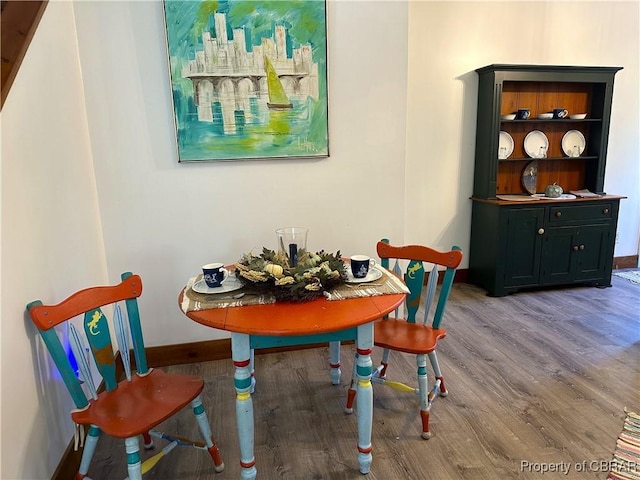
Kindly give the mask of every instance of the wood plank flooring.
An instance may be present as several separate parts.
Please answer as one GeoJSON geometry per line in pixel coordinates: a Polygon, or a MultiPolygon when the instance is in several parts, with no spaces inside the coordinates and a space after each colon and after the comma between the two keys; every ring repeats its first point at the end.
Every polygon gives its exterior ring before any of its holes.
{"type": "MultiPolygon", "coordinates": [[[[342,413],[352,365],[353,346],[342,346],[342,385],[332,386],[328,375],[328,348],[276,353],[256,357],[257,390],[254,396],[256,459],[259,479],[359,479],[376,480],[415,479],[602,479],[607,476],[599,462],[610,460],[624,417],[624,407],[640,412],[640,286],[614,276],[612,289],[578,287],[521,293],[501,298],[490,298],[480,289],[467,284],[454,284],[444,325],[449,333],[440,344],[439,357],[450,395],[437,399],[432,411],[432,439],[422,441],[416,397],[374,384],[373,464],[369,476],[360,475],[356,455],[356,416],[342,413]],[[540,468],[565,463],[570,471],[541,473],[540,468]],[[575,464],[586,465],[586,471],[578,472],[575,464]]],[[[207,454],[192,449],[176,448],[144,477],[148,479],[239,479],[240,475],[233,382],[233,368],[230,360],[167,367],[169,372],[197,374],[207,379],[203,397],[227,468],[217,475],[207,454]]],[[[126,470],[123,441],[102,438],[89,473],[94,480],[125,478],[126,470]]],[[[392,354],[388,378],[410,383],[416,380],[414,357],[392,354]]],[[[188,409],[163,426],[164,431],[200,440],[197,428],[188,409]]],[[[379,352],[374,352],[374,365],[379,361],[379,352]]]]}

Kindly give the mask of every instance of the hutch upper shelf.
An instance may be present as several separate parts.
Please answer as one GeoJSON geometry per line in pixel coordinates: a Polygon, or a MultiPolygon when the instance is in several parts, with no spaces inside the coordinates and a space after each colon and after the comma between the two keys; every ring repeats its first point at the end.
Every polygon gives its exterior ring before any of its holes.
{"type": "Polygon", "coordinates": [[[479,80],[476,154],[473,196],[480,198],[494,198],[499,194],[528,194],[522,182],[522,175],[528,164],[535,159],[537,165],[536,192],[543,192],[547,184],[558,183],[565,191],[587,189],[598,194],[603,192],[614,76],[621,67],[586,67],[519,65],[490,65],[476,70],[479,80]],[[562,147],[567,135],[583,136],[585,142],[578,156],[570,156],[562,147]],[[569,114],[586,114],[585,119],[540,119],[540,115],[549,113],[555,109],[567,109],[569,114]],[[500,158],[500,133],[512,138],[513,150],[507,158],[500,158]],[[527,152],[525,140],[533,133],[542,139],[540,152],[527,152]],[[530,117],[525,120],[504,120],[505,116],[520,109],[529,109],[530,117]]]}

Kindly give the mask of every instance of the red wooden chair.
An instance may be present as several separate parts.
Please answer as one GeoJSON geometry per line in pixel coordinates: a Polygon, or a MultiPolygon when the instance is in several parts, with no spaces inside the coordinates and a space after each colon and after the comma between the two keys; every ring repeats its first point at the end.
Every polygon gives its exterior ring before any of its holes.
{"type": "Polygon", "coordinates": [[[199,377],[183,375],[171,375],[147,366],[137,301],[142,292],[141,277],[124,272],[121,284],[113,286],[98,286],[79,291],[57,305],[43,305],[41,301],[34,301],[27,305],[28,313],[39,331],[77,408],[70,413],[75,424],[89,426],[80,467],[75,480],[85,478],[101,432],[114,437],[125,439],[128,472],[130,480],[138,480],[164,456],[176,446],[188,446],[208,451],[214,462],[214,470],[219,473],[225,468],[211,431],[206,413],[200,398],[205,382],[199,377]],[[190,404],[205,442],[200,443],[154,430],[156,426],[190,404]],[[117,382],[116,365],[108,319],[100,307],[113,304],[112,326],[123,363],[126,378],[117,382]],[[159,453],[141,463],[138,436],[143,435],[145,449],[153,448],[152,437],[165,439],[169,442],[159,453]],[[54,327],[67,323],[70,342],[82,381],[78,377],[54,327]],[[132,374],[130,368],[128,334],[122,312],[117,302],[125,302],[137,371],[132,374]],[[92,377],[89,356],[89,348],[106,389],[98,394],[92,377]],[[88,348],[71,319],[79,315],[88,343],[88,348]]]}
{"type": "MultiPolygon", "coordinates": [[[[383,348],[381,365],[373,372],[372,382],[386,385],[398,390],[413,393],[419,395],[420,413],[422,424],[422,438],[427,439],[431,436],[429,429],[429,416],[432,403],[438,395],[446,396],[447,392],[436,354],[438,340],[446,336],[446,331],[441,324],[446,305],[453,283],[455,272],[463,257],[462,251],[456,245],[449,252],[440,252],[428,247],[415,245],[405,246],[393,246],[385,239],[377,243],[377,251],[383,267],[389,268],[390,260],[395,259],[393,270],[397,275],[402,275],[400,260],[409,260],[404,273],[404,279],[410,292],[407,296],[405,307],[405,318],[400,318],[398,310],[391,316],[376,321],[374,329],[374,345],[383,348]],[[399,382],[388,381],[386,377],[390,350],[416,355],[418,382],[418,387],[414,388],[399,382]],[[428,389],[426,361],[428,356],[435,376],[434,388],[428,389]],[[432,316],[431,312],[436,294],[439,274],[438,267],[444,267],[443,279],[432,316]],[[423,293],[425,298],[424,310],[425,314],[422,322],[417,322],[416,318],[423,293]],[[426,271],[425,264],[431,264],[430,272],[426,271]]],[[[354,383],[355,375],[354,369],[345,412],[351,413],[356,392],[354,383]]]]}

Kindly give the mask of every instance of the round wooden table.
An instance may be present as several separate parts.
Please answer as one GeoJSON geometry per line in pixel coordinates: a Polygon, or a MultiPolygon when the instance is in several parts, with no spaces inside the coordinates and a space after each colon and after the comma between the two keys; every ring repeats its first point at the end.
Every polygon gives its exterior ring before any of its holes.
{"type": "MultiPolygon", "coordinates": [[[[370,355],[373,348],[373,322],[398,308],[404,302],[405,294],[391,294],[330,301],[323,297],[315,300],[304,302],[278,302],[273,304],[218,308],[186,312],[187,318],[206,326],[231,332],[232,357],[235,368],[234,381],[236,392],[236,411],[241,460],[241,478],[245,480],[255,479],[257,473],[254,454],[254,420],[251,394],[253,390],[252,379],[253,349],[330,342],[332,383],[338,384],[340,380],[340,341],[355,340],[358,354],[356,362],[357,388],[358,459],[360,473],[369,473],[372,460],[371,433],[372,429],[373,395],[371,384],[372,364],[370,355]]],[[[179,305],[181,305],[185,289],[179,295],[179,305]]]]}

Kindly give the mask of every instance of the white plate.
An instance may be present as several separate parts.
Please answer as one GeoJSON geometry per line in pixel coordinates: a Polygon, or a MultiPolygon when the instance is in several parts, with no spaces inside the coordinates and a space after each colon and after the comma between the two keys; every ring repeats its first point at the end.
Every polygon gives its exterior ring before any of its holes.
{"type": "Polygon", "coordinates": [[[374,267],[370,269],[366,277],[362,278],[355,278],[352,273],[350,266],[347,266],[346,270],[347,278],[346,283],[366,283],[374,281],[380,279],[382,275],[382,272],[378,268],[374,267]]]}
{"type": "Polygon", "coordinates": [[[537,130],[533,130],[527,134],[524,140],[524,149],[528,156],[532,158],[545,158],[548,150],[549,144],[548,138],[546,136],[542,131],[537,130]]]}
{"type": "Polygon", "coordinates": [[[532,195],[532,197],[536,197],[541,199],[552,200],[569,200],[574,199],[577,197],[575,195],[571,194],[563,194],[559,197],[554,198],[550,197],[546,197],[544,193],[540,193],[542,194],[536,194],[532,195]]]}
{"type": "Polygon", "coordinates": [[[585,138],[581,132],[577,130],[570,130],[563,136],[561,144],[563,152],[570,157],[577,157],[581,155],[585,149],[586,145],[586,141],[585,138]]]}
{"type": "Polygon", "coordinates": [[[514,143],[513,139],[510,134],[504,131],[500,131],[499,140],[498,159],[505,159],[509,157],[512,153],[514,149],[514,143]]]}
{"type": "Polygon", "coordinates": [[[192,288],[195,292],[205,294],[215,294],[226,293],[234,291],[239,289],[243,287],[243,284],[235,277],[229,276],[227,280],[219,287],[209,287],[203,279],[195,283],[192,288]]]}
{"type": "Polygon", "coordinates": [[[542,113],[536,116],[538,117],[536,118],[541,119],[551,119],[553,118],[553,114],[551,113],[542,113]]]}

